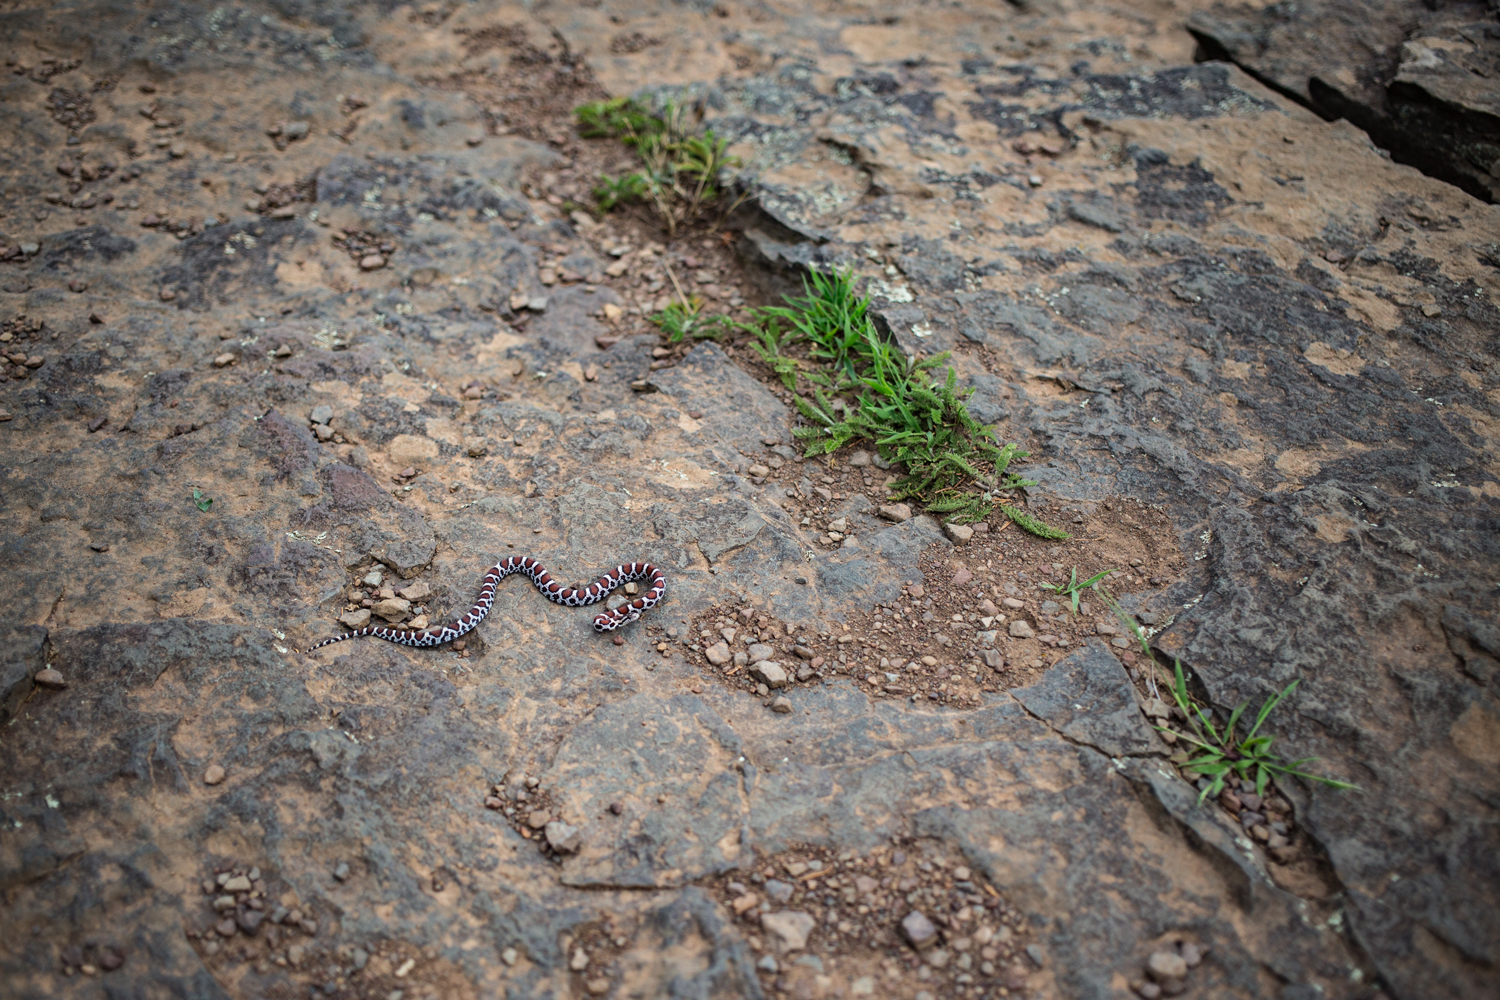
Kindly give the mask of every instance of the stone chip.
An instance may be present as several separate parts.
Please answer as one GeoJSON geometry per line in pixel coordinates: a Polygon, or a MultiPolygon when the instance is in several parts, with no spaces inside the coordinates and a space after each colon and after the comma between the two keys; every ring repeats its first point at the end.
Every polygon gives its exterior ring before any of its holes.
{"type": "Polygon", "coordinates": [[[763,929],[774,938],[782,952],[790,952],[804,949],[815,926],[814,918],[806,912],[789,910],[763,914],[761,920],[763,929]]]}

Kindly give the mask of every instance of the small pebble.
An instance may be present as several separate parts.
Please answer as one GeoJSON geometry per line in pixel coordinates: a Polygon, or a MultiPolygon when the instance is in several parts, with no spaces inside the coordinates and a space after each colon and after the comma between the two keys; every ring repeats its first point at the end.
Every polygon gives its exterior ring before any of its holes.
{"type": "Polygon", "coordinates": [[[224,768],[217,764],[211,764],[204,771],[202,780],[207,785],[216,785],[222,782],[226,776],[226,772],[224,768]]]}
{"type": "Polygon", "coordinates": [[[1162,950],[1152,953],[1148,958],[1146,964],[1147,974],[1154,980],[1159,983],[1169,980],[1180,979],[1186,976],[1188,969],[1187,963],[1181,955],[1171,951],[1162,950]]]}
{"type": "Polygon", "coordinates": [[[919,950],[925,949],[937,941],[937,930],[933,923],[926,915],[919,911],[913,910],[901,921],[901,930],[911,945],[919,950]]]}
{"type": "Polygon", "coordinates": [[[67,683],[61,673],[53,668],[46,667],[34,676],[34,682],[41,686],[54,689],[61,689],[66,687],[67,683]]]}

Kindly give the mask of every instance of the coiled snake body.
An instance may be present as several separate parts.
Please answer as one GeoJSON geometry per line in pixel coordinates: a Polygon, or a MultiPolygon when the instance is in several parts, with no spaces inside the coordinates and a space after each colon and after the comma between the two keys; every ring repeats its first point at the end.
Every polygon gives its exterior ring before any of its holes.
{"type": "Polygon", "coordinates": [[[659,568],[642,561],[618,566],[584,589],[565,588],[553,580],[544,566],[532,557],[512,556],[500,561],[485,574],[477,601],[465,614],[450,624],[420,631],[407,631],[384,626],[369,626],[324,640],[309,648],[306,652],[349,639],[372,636],[396,643],[416,647],[436,646],[461,637],[479,625],[491,610],[498,581],[514,573],[524,573],[548,599],[565,606],[586,606],[604,600],[613,590],[630,581],[648,579],[652,585],[646,594],[616,608],[596,615],[593,624],[597,631],[608,632],[637,620],[644,611],[658,604],[665,594],[665,576],[659,568]]]}

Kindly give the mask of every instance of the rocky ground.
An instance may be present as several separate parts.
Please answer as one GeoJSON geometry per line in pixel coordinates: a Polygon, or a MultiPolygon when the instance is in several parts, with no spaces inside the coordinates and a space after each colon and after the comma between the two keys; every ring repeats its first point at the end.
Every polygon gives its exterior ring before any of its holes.
{"type": "Polygon", "coordinates": [[[96,2],[4,5],[0,239],[0,513],[7,600],[0,622],[0,978],[14,997],[1072,997],[1469,998],[1500,986],[1500,646],[1497,314],[1500,214],[1492,203],[1494,10],[1430,4],[1419,17],[1177,3],[916,4],[542,3],[140,5],[96,2]],[[960,531],[891,502],[888,470],[866,444],[812,461],[793,446],[791,396],[740,338],[668,345],[646,318],[686,283],[717,310],[742,316],[825,264],[855,271],[885,331],[911,355],[949,351],[975,414],[1030,451],[1020,504],[1073,537],[1042,542],[999,517],[960,531]],[[575,104],[621,94],[671,95],[736,146],[750,200],[727,222],[668,235],[644,209],[581,212],[597,175],[628,168],[629,151],[572,129],[575,104]],[[569,582],[642,558],[668,573],[666,602],[612,638],[515,578],[464,642],[416,650],[368,639],[298,652],[357,623],[433,623],[468,609],[486,567],[508,554],[533,554],[569,582]],[[1359,789],[1289,781],[1197,803],[1161,684],[1179,658],[1198,698],[1225,711],[1301,683],[1267,725],[1281,748],[1359,789]],[[1152,656],[1092,591],[1076,609],[1053,590],[1102,570],[1152,656]],[[1327,27],[1325,45],[1299,48],[1301,16],[1327,27]]]}

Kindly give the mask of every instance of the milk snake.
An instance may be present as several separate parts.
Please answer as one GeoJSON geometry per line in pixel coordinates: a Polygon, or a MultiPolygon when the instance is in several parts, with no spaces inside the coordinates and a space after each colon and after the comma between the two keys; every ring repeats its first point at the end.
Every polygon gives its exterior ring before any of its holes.
{"type": "Polygon", "coordinates": [[[385,626],[369,626],[324,640],[309,648],[306,653],[340,641],[366,636],[373,636],[395,643],[417,647],[432,647],[459,638],[479,626],[491,609],[499,580],[514,573],[526,574],[547,599],[566,606],[586,606],[604,600],[613,590],[630,581],[649,579],[652,587],[646,594],[616,608],[596,614],[593,624],[597,631],[608,632],[637,620],[644,611],[658,604],[665,594],[665,576],[659,568],[642,561],[618,566],[584,589],[566,589],[553,580],[544,566],[532,557],[512,556],[501,560],[484,575],[477,601],[464,615],[450,624],[420,631],[401,630],[385,626]]]}

